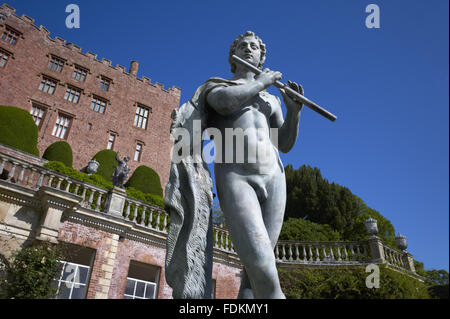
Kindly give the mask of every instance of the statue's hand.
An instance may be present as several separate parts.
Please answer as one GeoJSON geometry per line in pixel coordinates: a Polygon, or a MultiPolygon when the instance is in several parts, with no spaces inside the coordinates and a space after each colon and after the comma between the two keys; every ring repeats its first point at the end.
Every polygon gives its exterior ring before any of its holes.
{"type": "Polygon", "coordinates": [[[281,80],[282,76],[282,73],[277,71],[272,71],[267,68],[266,68],[259,74],[255,76],[255,80],[258,81],[264,85],[264,89],[265,89],[274,84],[277,80],[281,80]]]}
{"type": "MultiPolygon", "coordinates": [[[[295,109],[299,111],[302,109],[303,104],[295,99],[295,96],[291,93],[290,92],[280,88],[280,91],[282,95],[287,108],[290,108],[295,109]]],[[[301,95],[304,95],[304,90],[302,86],[294,82],[292,82],[288,80],[289,87],[293,90],[297,92],[301,95]]]]}

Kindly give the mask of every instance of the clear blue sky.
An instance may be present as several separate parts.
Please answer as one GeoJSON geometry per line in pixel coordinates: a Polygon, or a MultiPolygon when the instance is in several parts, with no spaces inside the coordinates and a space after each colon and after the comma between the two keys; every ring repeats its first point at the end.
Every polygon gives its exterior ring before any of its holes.
{"type": "Polygon", "coordinates": [[[229,46],[236,36],[248,30],[254,30],[267,45],[268,52],[265,66],[283,72],[284,78],[303,83],[305,95],[338,116],[338,121],[332,123],[306,108],[302,113],[299,140],[291,152],[282,156],[283,162],[297,168],[303,164],[319,167],[326,178],[348,188],[391,221],[396,230],[407,236],[410,252],[429,269],[436,268],[449,269],[449,81],[448,0],[418,1],[355,0],[255,1],[133,1],[76,0],[68,1],[29,1],[7,0],[8,4],[16,8],[18,15],[26,14],[50,30],[52,37],[59,36],[82,47],[84,52],[90,51],[128,68],[131,59],[140,61],[139,76],[144,75],[169,87],[176,85],[182,89],[182,103],[190,98],[197,87],[211,76],[231,77],[227,60],[229,46]],[[65,6],[71,3],[79,4],[81,12],[81,29],[65,28],[65,6]],[[365,7],[371,3],[379,4],[381,14],[381,29],[365,28],[365,7]]]}

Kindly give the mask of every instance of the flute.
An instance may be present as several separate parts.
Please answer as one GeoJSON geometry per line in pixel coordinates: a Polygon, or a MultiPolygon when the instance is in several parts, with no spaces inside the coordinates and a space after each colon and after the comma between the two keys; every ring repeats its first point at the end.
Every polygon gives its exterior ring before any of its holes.
{"type": "MultiPolygon", "coordinates": [[[[294,100],[307,106],[314,111],[318,113],[328,119],[334,122],[337,118],[336,116],[305,97],[292,89],[287,85],[277,80],[274,84],[275,87],[284,89],[290,93],[294,96],[294,100]]],[[[235,55],[232,55],[232,59],[236,62],[244,66],[250,70],[254,73],[258,75],[258,74],[262,73],[262,70],[252,65],[246,61],[240,58],[235,55]]]]}

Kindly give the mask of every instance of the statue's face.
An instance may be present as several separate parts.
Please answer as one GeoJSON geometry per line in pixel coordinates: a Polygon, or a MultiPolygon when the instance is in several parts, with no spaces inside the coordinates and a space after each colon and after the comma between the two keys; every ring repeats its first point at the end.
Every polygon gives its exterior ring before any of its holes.
{"type": "Polygon", "coordinates": [[[258,40],[252,36],[244,37],[238,44],[235,50],[235,55],[257,67],[259,66],[261,58],[261,49],[258,40]]]}

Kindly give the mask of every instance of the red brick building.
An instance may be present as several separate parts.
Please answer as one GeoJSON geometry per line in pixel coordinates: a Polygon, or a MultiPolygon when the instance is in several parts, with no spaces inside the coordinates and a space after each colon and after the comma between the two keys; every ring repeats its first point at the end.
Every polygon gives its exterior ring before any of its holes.
{"type": "Polygon", "coordinates": [[[109,148],[120,152],[120,156],[130,156],[129,165],[132,171],[140,165],[152,167],[159,175],[163,189],[167,182],[170,168],[170,115],[173,109],[178,108],[181,91],[176,86],[167,90],[159,83],[152,83],[148,77],[136,78],[139,62],[131,61],[129,72],[121,65],[114,67],[108,59],[98,60],[96,54],[89,52],[83,53],[80,47],[57,37],[50,39],[48,31],[42,26],[38,27],[34,25],[34,20],[26,15],[17,16],[14,9],[4,3],[0,8],[0,105],[16,106],[28,110],[33,116],[39,128],[38,147],[41,155],[51,143],[65,139],[72,147],[74,158],[73,165],[75,169],[82,169],[98,151],[109,148]]]}

